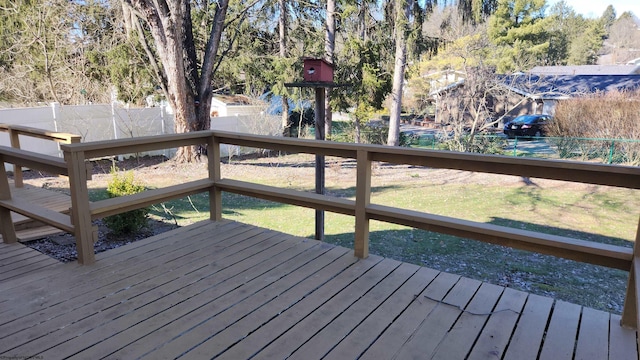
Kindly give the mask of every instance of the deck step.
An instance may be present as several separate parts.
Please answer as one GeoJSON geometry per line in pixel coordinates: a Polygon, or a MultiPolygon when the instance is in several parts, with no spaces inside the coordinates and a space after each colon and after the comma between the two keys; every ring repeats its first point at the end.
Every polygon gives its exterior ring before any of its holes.
{"type": "Polygon", "coordinates": [[[42,222],[58,227],[58,228],[69,232],[73,232],[73,225],[71,224],[71,220],[69,216],[32,203],[16,198],[10,199],[0,200],[0,206],[1,206],[16,213],[20,213],[24,215],[42,222]]]}
{"type": "Polygon", "coordinates": [[[63,231],[51,226],[40,226],[16,231],[16,235],[19,242],[26,242],[45,238],[49,236],[56,235],[65,233],[63,231]]]}

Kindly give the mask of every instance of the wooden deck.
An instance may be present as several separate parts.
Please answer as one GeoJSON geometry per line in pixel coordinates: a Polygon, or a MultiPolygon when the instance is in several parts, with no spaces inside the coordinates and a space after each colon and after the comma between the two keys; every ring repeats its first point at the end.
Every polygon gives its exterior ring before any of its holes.
{"type": "Polygon", "coordinates": [[[38,355],[43,359],[75,358],[80,359],[170,359],[181,357],[188,359],[242,359],[254,357],[260,359],[393,359],[638,359],[636,332],[619,327],[620,316],[375,256],[359,261],[351,250],[230,221],[212,222],[205,221],[96,255],[97,264],[86,266],[49,261],[20,244],[0,245],[0,358],[25,358],[38,355]]]}

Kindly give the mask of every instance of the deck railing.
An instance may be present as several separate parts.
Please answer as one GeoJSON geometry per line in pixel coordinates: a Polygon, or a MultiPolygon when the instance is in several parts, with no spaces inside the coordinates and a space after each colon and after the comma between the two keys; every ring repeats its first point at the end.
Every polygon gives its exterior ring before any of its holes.
{"type": "MultiPolygon", "coordinates": [[[[4,132],[8,132],[11,146],[16,149],[20,149],[20,136],[25,136],[47,140],[55,141],[55,142],[67,144],[80,142],[82,137],[79,135],[58,132],[54,132],[40,129],[16,125],[0,124],[0,131],[4,132]]],[[[14,186],[19,187],[23,187],[22,167],[15,164],[13,165],[14,181],[14,186]]]]}
{"type": "MultiPolygon", "coordinates": [[[[630,275],[622,320],[624,325],[637,328],[639,321],[638,305],[640,284],[640,220],[634,249],[459,219],[371,203],[371,190],[372,162],[381,162],[569,181],[636,189],[640,189],[640,167],[631,167],[552,160],[531,159],[366,145],[271,137],[216,131],[205,131],[191,133],[62,145],[65,160],[54,160],[13,149],[0,149],[3,161],[55,172],[69,176],[72,205],[71,218],[61,221],[62,214],[47,223],[75,234],[79,263],[90,264],[95,261],[93,245],[96,235],[91,220],[198,193],[209,192],[210,218],[215,221],[222,218],[221,192],[225,191],[293,205],[355,216],[355,255],[362,258],[369,256],[369,220],[378,220],[556,256],[629,271],[630,275]],[[357,159],[356,196],[354,200],[221,178],[219,149],[221,144],[357,159]],[[209,177],[130,195],[89,203],[87,181],[91,178],[87,168],[90,159],[155,150],[206,144],[209,150],[208,162],[209,177]]],[[[11,210],[33,215],[42,215],[11,199],[5,174],[0,173],[0,216],[2,220],[2,235],[11,238],[9,223],[5,215],[11,210]]]]}

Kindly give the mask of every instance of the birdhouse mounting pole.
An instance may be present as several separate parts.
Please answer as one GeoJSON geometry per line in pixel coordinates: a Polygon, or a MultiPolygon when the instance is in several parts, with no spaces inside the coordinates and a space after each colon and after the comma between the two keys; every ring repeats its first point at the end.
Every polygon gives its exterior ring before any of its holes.
{"type": "MultiPolygon", "coordinates": [[[[321,87],[315,87],[315,140],[325,140],[325,88],[321,87]]],[[[325,194],[325,155],[316,155],[315,174],[316,172],[316,194],[325,194]]],[[[316,210],[315,231],[315,236],[316,240],[324,241],[324,229],[325,217],[324,210],[316,210]]]]}

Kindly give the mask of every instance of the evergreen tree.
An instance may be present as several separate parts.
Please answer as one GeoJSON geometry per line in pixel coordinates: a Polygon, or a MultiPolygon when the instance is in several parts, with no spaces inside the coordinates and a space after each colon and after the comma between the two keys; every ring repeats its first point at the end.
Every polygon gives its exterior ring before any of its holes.
{"type": "Polygon", "coordinates": [[[608,5],[608,6],[603,13],[600,19],[604,27],[605,32],[607,36],[608,36],[610,28],[614,23],[616,19],[616,12],[613,6],[612,5],[608,5]]]}
{"type": "Polygon", "coordinates": [[[565,1],[560,1],[551,7],[548,17],[550,21],[548,32],[549,36],[549,47],[545,63],[547,65],[566,65],[568,61],[571,44],[585,31],[587,22],[581,15],[577,14],[571,6],[567,5],[565,1]]]}
{"type": "Polygon", "coordinates": [[[568,64],[573,65],[592,65],[597,63],[598,53],[602,46],[605,35],[605,30],[603,24],[600,20],[589,20],[585,32],[578,37],[572,42],[569,55],[568,64]]]}
{"type": "Polygon", "coordinates": [[[366,0],[356,1],[347,0],[340,4],[340,12],[336,36],[343,45],[341,51],[335,54],[335,72],[336,82],[348,84],[348,87],[335,88],[332,92],[332,107],[344,111],[350,108],[355,128],[355,141],[360,142],[360,127],[362,122],[369,120],[375,111],[382,109],[384,101],[391,89],[391,71],[390,64],[392,44],[389,34],[391,25],[386,18],[378,19],[372,15],[378,11],[375,2],[366,0]]]}
{"type": "Polygon", "coordinates": [[[499,47],[499,59],[497,68],[498,72],[517,71],[523,71],[544,60],[549,48],[549,36],[547,31],[550,21],[544,16],[545,0],[499,0],[496,11],[490,18],[488,32],[490,40],[499,47]]]}
{"type": "Polygon", "coordinates": [[[463,21],[469,23],[478,24],[484,22],[485,18],[492,14],[496,9],[498,1],[496,0],[460,0],[457,5],[459,13],[462,15],[463,21]]]}

